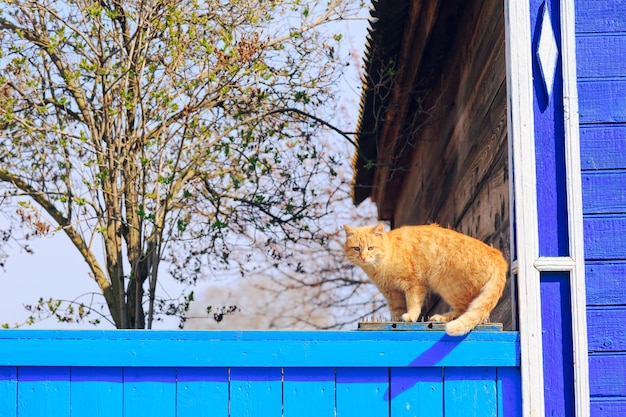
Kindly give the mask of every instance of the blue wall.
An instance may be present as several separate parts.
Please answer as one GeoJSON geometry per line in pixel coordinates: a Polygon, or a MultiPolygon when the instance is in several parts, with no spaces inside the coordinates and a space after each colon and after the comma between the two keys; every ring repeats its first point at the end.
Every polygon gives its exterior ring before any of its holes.
{"type": "Polygon", "coordinates": [[[611,416],[626,415],[626,278],[626,1],[620,0],[585,1],[579,0],[576,4],[577,68],[580,118],[581,150],[587,292],[590,381],[592,416],[611,416]]]}
{"type": "Polygon", "coordinates": [[[215,417],[238,416],[358,417],[405,416],[521,416],[519,357],[519,335],[515,332],[474,331],[465,337],[450,337],[439,331],[271,332],[256,331],[238,332],[65,331],[1,331],[0,336],[0,417],[63,416],[174,416],[215,417]]]}

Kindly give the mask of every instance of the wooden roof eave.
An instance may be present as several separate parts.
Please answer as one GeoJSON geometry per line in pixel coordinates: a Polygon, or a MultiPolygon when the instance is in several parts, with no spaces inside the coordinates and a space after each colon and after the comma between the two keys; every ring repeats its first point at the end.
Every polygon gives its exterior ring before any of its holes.
{"type": "MultiPolygon", "coordinates": [[[[378,92],[371,90],[379,86],[366,85],[363,91],[358,140],[359,146],[354,165],[355,170],[354,203],[358,204],[369,197],[377,203],[380,219],[389,219],[392,215],[402,176],[394,172],[397,148],[412,97],[411,91],[418,75],[429,39],[437,18],[440,1],[412,0],[401,37],[401,44],[395,60],[396,70],[386,103],[384,103],[384,117],[379,121],[375,115],[369,115],[365,112],[377,98],[372,96],[378,92]],[[364,155],[369,155],[370,159],[363,159],[364,155]]],[[[382,58],[369,48],[366,54],[366,65],[369,69],[376,68],[380,70],[387,62],[380,62],[382,58]]]]}

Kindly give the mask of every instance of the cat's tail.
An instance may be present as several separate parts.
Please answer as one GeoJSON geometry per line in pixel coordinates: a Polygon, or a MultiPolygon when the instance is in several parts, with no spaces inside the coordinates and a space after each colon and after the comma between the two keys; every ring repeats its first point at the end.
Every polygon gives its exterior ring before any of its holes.
{"type": "Polygon", "coordinates": [[[502,262],[499,262],[488,281],[483,286],[480,293],[470,304],[467,310],[456,319],[446,324],[446,333],[453,336],[461,336],[467,334],[477,325],[488,321],[490,313],[494,309],[502,294],[506,281],[506,274],[508,267],[507,261],[502,258],[502,262]]]}

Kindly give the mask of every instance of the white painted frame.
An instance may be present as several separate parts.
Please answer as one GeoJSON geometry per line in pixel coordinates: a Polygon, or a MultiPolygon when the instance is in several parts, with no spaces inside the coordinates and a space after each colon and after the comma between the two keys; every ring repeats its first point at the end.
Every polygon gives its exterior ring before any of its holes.
{"type": "Polygon", "coordinates": [[[575,412],[577,417],[588,417],[590,413],[584,248],[578,105],[576,69],[574,0],[560,0],[561,48],[565,134],[565,155],[569,245],[570,257],[539,257],[533,94],[531,26],[530,8],[527,1],[505,0],[505,23],[508,107],[509,163],[511,183],[511,204],[512,232],[515,226],[516,239],[512,253],[517,253],[517,258],[512,264],[512,273],[517,273],[518,293],[518,314],[520,337],[523,415],[529,417],[541,417],[545,415],[543,368],[540,279],[540,271],[559,271],[568,272],[570,277],[574,368],[575,412]],[[524,202],[515,208],[515,202],[524,202]]]}
{"type": "Polygon", "coordinates": [[[574,372],[575,410],[577,417],[590,417],[590,402],[586,302],[586,292],[582,192],[582,186],[578,100],[575,44],[575,0],[560,0],[561,48],[563,79],[563,89],[565,152],[569,245],[570,256],[573,262],[572,268],[568,269],[570,277],[572,320],[574,372]]]}

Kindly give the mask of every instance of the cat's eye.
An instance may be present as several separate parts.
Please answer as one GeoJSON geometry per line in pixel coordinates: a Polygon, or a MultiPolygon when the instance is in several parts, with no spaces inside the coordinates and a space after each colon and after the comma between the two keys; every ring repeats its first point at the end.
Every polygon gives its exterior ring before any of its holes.
{"type": "Polygon", "coordinates": [[[374,247],[373,246],[369,246],[368,249],[368,251],[370,251],[374,250],[374,247]]]}
{"type": "Polygon", "coordinates": [[[360,247],[356,246],[352,248],[357,252],[360,252],[360,247]]]}

